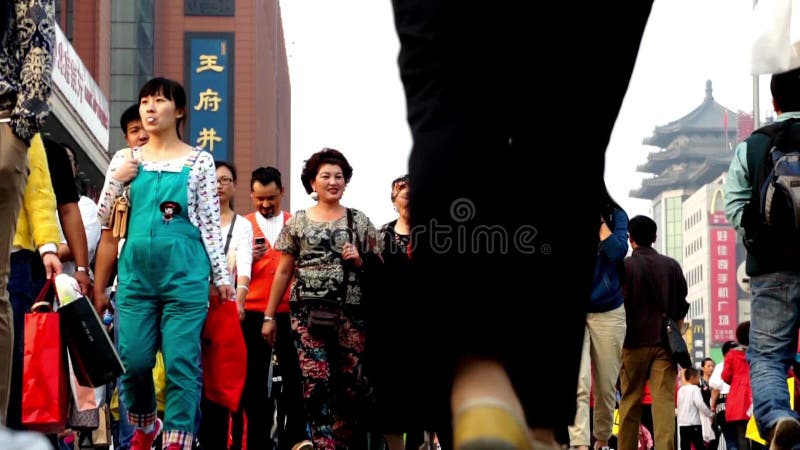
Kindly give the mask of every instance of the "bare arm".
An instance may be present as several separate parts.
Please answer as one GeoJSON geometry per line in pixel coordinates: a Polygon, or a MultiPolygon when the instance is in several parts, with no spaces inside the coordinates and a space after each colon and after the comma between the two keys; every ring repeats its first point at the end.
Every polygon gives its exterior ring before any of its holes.
{"type": "Polygon", "coordinates": [[[262,335],[269,345],[274,347],[276,331],[276,326],[275,321],[267,318],[273,318],[276,312],[282,297],[288,287],[294,272],[295,258],[290,254],[282,253],[280,261],[274,277],[273,282],[269,296],[268,306],[265,312],[265,321],[262,327],[262,335]]]}
{"type": "Polygon", "coordinates": [[[105,294],[105,289],[109,282],[117,256],[118,240],[114,238],[112,230],[108,229],[104,229],[101,233],[100,241],[96,252],[95,265],[94,304],[98,312],[101,313],[108,307],[108,301],[105,294]]]}
{"type": "MultiPolygon", "coordinates": [[[[87,240],[80,210],[77,202],[63,204],[57,207],[62,228],[70,251],[75,262],[76,266],[89,267],[87,240]]],[[[92,285],[88,273],[78,271],[73,275],[80,285],[82,294],[87,295],[92,294],[92,285]]]]}

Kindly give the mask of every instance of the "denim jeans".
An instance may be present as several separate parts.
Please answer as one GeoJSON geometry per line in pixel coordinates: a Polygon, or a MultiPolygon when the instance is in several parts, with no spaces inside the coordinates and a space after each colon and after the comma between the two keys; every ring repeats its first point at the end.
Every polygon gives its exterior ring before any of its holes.
{"type": "Polygon", "coordinates": [[[750,374],[753,397],[754,414],[762,436],[766,436],[780,418],[787,417],[798,417],[797,413],[791,409],[787,381],[787,372],[790,365],[794,360],[797,349],[798,323],[800,316],[800,272],[786,271],[751,277],[751,292],[752,298],[750,336],[750,345],[747,350],[747,359],[750,366],[750,374]]]}

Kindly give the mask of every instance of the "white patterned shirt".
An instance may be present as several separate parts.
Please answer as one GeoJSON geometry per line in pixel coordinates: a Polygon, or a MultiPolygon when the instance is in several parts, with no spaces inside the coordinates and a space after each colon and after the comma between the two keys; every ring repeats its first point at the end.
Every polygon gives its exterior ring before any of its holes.
{"type": "MultiPolygon", "coordinates": [[[[213,276],[214,284],[218,286],[231,283],[226,266],[226,258],[223,252],[224,244],[221,232],[219,199],[216,193],[216,171],[213,158],[209,152],[201,151],[190,172],[188,187],[188,215],[191,223],[200,230],[202,240],[214,271],[213,276]]],[[[102,226],[109,226],[114,203],[123,193],[125,184],[113,178],[113,174],[126,158],[126,150],[121,150],[116,152],[109,165],[98,205],[98,217],[102,226]]],[[[186,163],[188,156],[166,161],[149,161],[141,160],[143,171],[181,172],[186,163]]]]}

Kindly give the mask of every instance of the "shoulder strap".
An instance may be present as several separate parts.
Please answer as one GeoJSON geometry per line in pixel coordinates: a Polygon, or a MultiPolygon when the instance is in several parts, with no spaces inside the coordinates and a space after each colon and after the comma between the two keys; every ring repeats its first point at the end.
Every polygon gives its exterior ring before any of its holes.
{"type": "Polygon", "coordinates": [[[747,163],[747,170],[752,176],[750,205],[757,205],[761,210],[761,186],[769,174],[771,163],[767,163],[770,158],[770,151],[781,127],[780,124],[772,124],[760,128],[751,134],[747,141],[747,151],[746,155],[747,163]]]}
{"type": "Polygon", "coordinates": [[[264,237],[261,229],[257,221],[256,216],[256,212],[246,215],[245,218],[250,222],[253,233],[254,238],[260,237],[264,237]]]}
{"type": "Polygon", "coordinates": [[[363,249],[361,247],[357,230],[354,224],[354,214],[352,208],[347,208],[347,226],[348,230],[352,235],[353,242],[356,246],[359,252],[363,252],[363,249]]]}
{"type": "MultiPolygon", "coordinates": [[[[341,288],[341,297],[343,302],[346,302],[347,285],[349,281],[349,277],[352,263],[346,261],[342,258],[343,270],[343,282],[341,288]]],[[[356,236],[353,230],[353,213],[351,208],[346,208],[347,222],[347,227],[349,232],[353,234],[353,239],[356,239],[356,236]]]]}
{"type": "Polygon", "coordinates": [[[233,218],[230,225],[229,230],[227,234],[226,241],[224,247],[224,254],[227,255],[228,253],[229,247],[232,237],[232,235],[237,216],[237,214],[234,214],[233,218]]]}

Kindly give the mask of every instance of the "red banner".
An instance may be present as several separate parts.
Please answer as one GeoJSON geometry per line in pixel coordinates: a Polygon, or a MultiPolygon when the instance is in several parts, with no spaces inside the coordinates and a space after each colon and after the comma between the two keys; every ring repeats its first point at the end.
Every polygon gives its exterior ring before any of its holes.
{"type": "Polygon", "coordinates": [[[736,260],[736,248],[737,236],[735,230],[731,227],[710,227],[710,259],[711,265],[710,269],[711,283],[711,334],[713,343],[723,343],[729,340],[735,340],[735,331],[738,324],[737,303],[736,260]]]}

